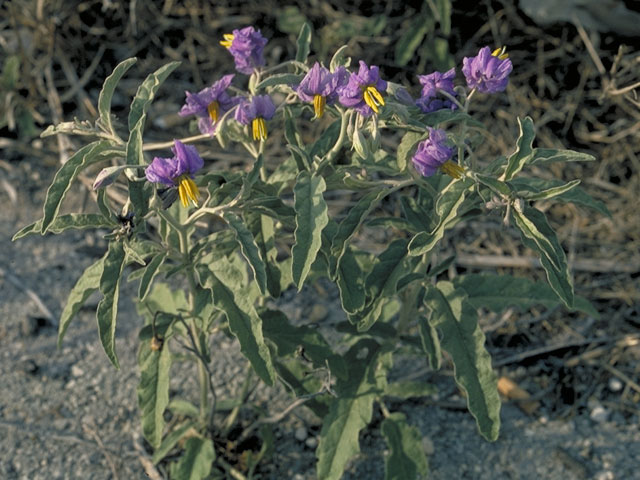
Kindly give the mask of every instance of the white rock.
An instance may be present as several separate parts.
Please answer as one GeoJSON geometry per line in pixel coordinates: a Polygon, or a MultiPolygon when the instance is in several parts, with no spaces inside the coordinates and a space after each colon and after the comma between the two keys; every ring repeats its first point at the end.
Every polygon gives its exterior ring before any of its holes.
{"type": "Polygon", "coordinates": [[[618,378],[613,377],[609,379],[608,386],[609,390],[614,393],[619,391],[623,388],[623,384],[622,383],[618,378]]]}
{"type": "Polygon", "coordinates": [[[614,480],[615,478],[613,472],[609,471],[601,471],[597,473],[596,474],[594,478],[596,480],[614,480]]]}
{"type": "Polygon", "coordinates": [[[313,449],[315,449],[317,446],[318,445],[318,441],[316,437],[308,437],[305,442],[305,444],[308,448],[313,449]]]}
{"type": "Polygon", "coordinates": [[[84,375],[84,373],[83,369],[76,365],[73,365],[71,368],[71,375],[74,377],[79,377],[83,375],[84,375]]]}
{"type": "Polygon", "coordinates": [[[598,405],[591,410],[590,414],[590,418],[596,422],[601,423],[608,421],[609,413],[603,406],[598,405]]]}
{"type": "Polygon", "coordinates": [[[308,436],[308,434],[306,428],[302,427],[298,427],[295,431],[294,435],[297,440],[302,442],[306,440],[308,436]]]}

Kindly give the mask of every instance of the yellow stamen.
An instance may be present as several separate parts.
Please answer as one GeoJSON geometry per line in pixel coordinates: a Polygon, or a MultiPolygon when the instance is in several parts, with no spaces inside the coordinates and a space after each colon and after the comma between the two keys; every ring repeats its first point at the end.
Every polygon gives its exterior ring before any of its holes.
{"type": "Polygon", "coordinates": [[[258,117],[252,120],[252,126],[253,140],[265,140],[267,137],[267,129],[265,120],[261,117],[258,117]]]}
{"type": "Polygon", "coordinates": [[[440,168],[442,172],[456,179],[460,179],[464,172],[464,168],[451,160],[447,160],[440,168]]]}
{"type": "Polygon", "coordinates": [[[228,48],[230,48],[232,44],[234,37],[234,35],[232,34],[223,34],[224,40],[220,41],[220,44],[225,47],[228,48]]]}
{"type": "Polygon", "coordinates": [[[219,114],[219,106],[218,102],[214,100],[209,104],[207,109],[210,117],[212,121],[212,123],[214,123],[218,120],[219,114]]]}
{"type": "Polygon", "coordinates": [[[506,46],[502,46],[502,47],[496,49],[492,52],[492,56],[498,57],[501,60],[507,59],[509,55],[506,52],[506,46]]]}
{"type": "Polygon", "coordinates": [[[178,177],[178,193],[183,207],[187,207],[190,199],[196,207],[198,205],[199,189],[193,180],[186,175],[181,175],[183,176],[178,177]]]}
{"type": "Polygon", "coordinates": [[[316,94],[313,101],[314,105],[314,111],[317,118],[321,118],[323,116],[324,110],[326,103],[326,97],[322,96],[323,95],[316,94]]]}
{"type": "Polygon", "coordinates": [[[375,113],[379,113],[379,106],[384,106],[385,104],[384,100],[382,96],[375,86],[369,85],[363,89],[363,97],[365,102],[375,113]]]}

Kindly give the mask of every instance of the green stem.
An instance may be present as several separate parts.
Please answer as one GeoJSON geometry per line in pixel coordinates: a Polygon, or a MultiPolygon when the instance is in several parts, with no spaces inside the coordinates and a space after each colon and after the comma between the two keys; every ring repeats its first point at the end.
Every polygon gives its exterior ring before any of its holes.
{"type": "Polygon", "coordinates": [[[327,154],[323,162],[323,166],[331,163],[339,152],[343,145],[345,140],[348,125],[354,112],[350,111],[342,111],[341,126],[339,136],[331,150],[327,154]]]}

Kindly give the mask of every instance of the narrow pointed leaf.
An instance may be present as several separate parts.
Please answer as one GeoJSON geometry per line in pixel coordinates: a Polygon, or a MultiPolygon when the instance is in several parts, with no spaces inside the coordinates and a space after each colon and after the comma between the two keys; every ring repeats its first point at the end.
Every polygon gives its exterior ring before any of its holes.
{"type": "Polygon", "coordinates": [[[104,266],[100,280],[99,290],[104,296],[98,305],[96,314],[98,323],[98,329],[101,342],[104,350],[109,359],[116,369],[119,369],[119,364],[115,350],[115,341],[116,323],[119,293],[119,286],[123,268],[124,268],[126,255],[122,243],[117,241],[113,241],[109,243],[109,248],[104,259],[104,266]]]}
{"type": "Polygon", "coordinates": [[[301,63],[305,63],[309,54],[312,35],[311,25],[306,21],[301,28],[298,36],[297,41],[296,61],[301,63]]]}
{"type": "MultiPolygon", "coordinates": [[[[170,453],[170,452],[187,433],[191,433],[195,431],[195,422],[191,421],[186,421],[185,423],[176,428],[163,439],[159,447],[153,453],[152,461],[155,465],[170,453]]],[[[171,409],[171,405],[169,405],[168,409],[171,409]]],[[[198,411],[196,407],[196,415],[198,411]]]]}
{"type": "Polygon", "coordinates": [[[520,130],[520,134],[516,146],[516,151],[509,157],[506,169],[500,180],[508,181],[518,174],[526,164],[532,160],[534,155],[533,142],[535,135],[533,120],[529,117],[525,117],[523,121],[518,118],[518,122],[520,130]]]}
{"type": "Polygon", "coordinates": [[[275,74],[268,77],[263,80],[256,86],[256,90],[262,90],[267,87],[271,87],[281,85],[295,85],[299,84],[305,75],[297,74],[283,73],[285,74],[275,74]]]}
{"type": "Polygon", "coordinates": [[[253,217],[249,216],[249,227],[253,234],[256,244],[260,251],[260,255],[265,261],[266,284],[270,295],[276,298],[280,296],[281,292],[281,285],[282,273],[277,263],[277,250],[275,246],[275,239],[274,220],[267,216],[258,214],[253,217]]]}
{"type": "Polygon", "coordinates": [[[105,80],[99,95],[98,103],[99,121],[105,127],[107,131],[112,132],[114,131],[112,126],[111,117],[111,102],[116,87],[122,77],[126,72],[137,60],[136,58],[130,58],[123,61],[116,66],[113,71],[105,80]]]}
{"type": "MultiPolygon", "coordinates": [[[[540,282],[535,282],[527,278],[504,275],[482,274],[466,274],[455,277],[452,281],[455,286],[464,290],[468,295],[468,301],[476,308],[486,308],[499,314],[508,307],[517,307],[523,311],[527,310],[537,305],[542,305],[548,308],[553,308],[558,306],[562,303],[553,289],[547,284],[540,282]]],[[[598,318],[600,313],[592,306],[588,300],[582,297],[575,297],[575,309],[598,318]]]]}
{"type": "Polygon", "coordinates": [[[171,62],[161,67],[147,77],[139,87],[131,105],[128,120],[128,126],[130,130],[135,126],[143,115],[145,115],[159,88],[169,75],[174,70],[179,66],[181,62],[171,62]]]}
{"type": "Polygon", "coordinates": [[[143,152],[143,131],[146,119],[146,114],[143,114],[138,120],[131,130],[129,136],[126,146],[126,160],[127,164],[136,165],[134,164],[145,165],[145,163],[143,152]]]}
{"type": "Polygon", "coordinates": [[[157,254],[152,258],[143,270],[144,272],[140,281],[138,292],[138,297],[140,301],[144,301],[150,290],[153,280],[159,271],[160,266],[162,265],[167,256],[168,252],[164,251],[157,254]]]}
{"type": "Polygon", "coordinates": [[[427,356],[430,367],[434,370],[440,370],[442,359],[441,347],[437,329],[430,324],[427,319],[421,316],[418,321],[419,333],[423,350],[427,356]]]}
{"type": "Polygon", "coordinates": [[[450,183],[441,194],[436,203],[436,212],[438,216],[438,224],[431,233],[421,232],[414,236],[410,242],[408,247],[409,255],[414,256],[419,256],[429,252],[444,235],[444,233],[450,224],[455,218],[460,207],[464,201],[467,192],[471,186],[471,182],[461,180],[450,183]]]}
{"type": "Polygon", "coordinates": [[[327,206],[323,196],[326,186],[324,178],[312,176],[308,171],[303,171],[298,175],[294,189],[294,206],[296,213],[296,219],[295,242],[292,248],[292,278],[298,289],[301,289],[320,248],[322,230],[328,223],[327,206]]]}
{"type": "Polygon", "coordinates": [[[561,162],[592,161],[595,161],[596,157],[589,154],[568,150],[567,150],[536,148],[534,152],[534,157],[530,163],[531,165],[540,163],[561,162]]]}
{"type": "Polygon", "coordinates": [[[573,189],[580,184],[580,180],[576,179],[567,183],[552,187],[546,189],[539,192],[522,195],[522,197],[530,201],[550,199],[567,193],[573,189]]]}
{"type": "Polygon", "coordinates": [[[243,255],[250,265],[255,280],[262,294],[266,293],[267,285],[267,280],[266,267],[263,259],[257,246],[253,236],[241,218],[230,212],[228,212],[223,215],[235,233],[243,255]]]}
{"type": "Polygon", "coordinates": [[[385,480],[411,480],[425,477],[428,472],[428,462],[422,444],[422,440],[419,431],[407,423],[405,415],[398,412],[394,412],[382,421],[381,432],[391,450],[390,454],[385,460],[385,480]]]}
{"type": "Polygon", "coordinates": [[[89,297],[98,290],[103,270],[105,256],[87,268],[77,281],[70,293],[65,306],[61,315],[58,331],[58,339],[57,344],[59,349],[62,344],[63,338],[70,323],[89,297]]]}
{"type": "Polygon", "coordinates": [[[497,440],[500,423],[500,399],[498,394],[496,377],[491,367],[491,358],[484,345],[485,337],[478,325],[476,310],[466,301],[464,291],[458,290],[449,282],[442,281],[435,286],[428,284],[424,301],[430,312],[429,323],[442,332],[441,346],[451,355],[455,368],[454,373],[456,383],[466,392],[468,409],[475,419],[480,432],[488,441],[497,440]]]}
{"type": "Polygon", "coordinates": [[[520,232],[524,244],[539,254],[541,263],[545,271],[550,285],[568,309],[572,309],[574,305],[574,294],[572,282],[565,254],[554,231],[548,223],[544,214],[536,209],[525,205],[521,210],[515,207],[511,211],[511,215],[520,232]]]}
{"type": "Polygon", "coordinates": [[[352,314],[362,309],[365,304],[365,299],[364,280],[362,272],[350,248],[346,248],[342,257],[338,264],[337,277],[336,281],[339,289],[341,302],[343,308],[345,312],[352,314]]]}
{"type": "Polygon", "coordinates": [[[138,404],[140,411],[143,434],[146,440],[155,448],[160,447],[164,428],[164,412],[169,402],[169,374],[171,363],[171,352],[166,344],[159,350],[152,350],[150,341],[140,342],[138,357],[138,364],[140,372],[140,380],[137,388],[138,404]]]}
{"type": "Polygon", "coordinates": [[[57,172],[52,183],[47,191],[44,206],[44,212],[41,229],[41,233],[45,233],[53,222],[57,215],[61,204],[72,183],[80,172],[86,167],[104,159],[98,154],[110,147],[109,142],[103,141],[98,141],[89,144],[81,148],[72,156],[67,161],[57,172]]]}
{"type": "Polygon", "coordinates": [[[203,480],[209,477],[213,463],[216,457],[213,441],[207,438],[191,437],[185,443],[185,451],[176,464],[171,464],[170,475],[172,479],[181,480],[203,480]]]}
{"type": "Polygon", "coordinates": [[[407,241],[404,239],[397,239],[390,244],[385,251],[378,256],[378,262],[376,263],[366,279],[365,287],[367,295],[371,298],[375,298],[380,296],[387,297],[395,295],[397,291],[397,284],[399,280],[406,272],[411,270],[412,266],[407,262],[416,262],[413,258],[407,259],[407,241]]]}
{"type": "Polygon", "coordinates": [[[238,338],[242,352],[251,363],[255,371],[266,384],[272,385],[275,379],[275,374],[269,350],[264,341],[262,330],[262,322],[255,310],[241,295],[237,295],[218,279],[214,272],[209,272],[204,286],[213,290],[214,298],[214,303],[227,317],[231,332],[238,338]]]}
{"type": "MultiPolygon", "coordinates": [[[[115,224],[100,214],[69,214],[56,217],[46,230],[51,233],[58,234],[70,229],[108,228],[113,228],[115,224]]],[[[14,235],[13,241],[32,234],[41,234],[43,220],[41,219],[34,223],[23,228],[14,235]]]]}
{"type": "Polygon", "coordinates": [[[407,65],[414,56],[416,51],[421,44],[426,34],[432,27],[433,22],[423,16],[419,15],[414,17],[413,21],[404,31],[396,43],[395,52],[395,64],[401,67],[407,65]]]}
{"type": "Polygon", "coordinates": [[[397,151],[397,162],[399,170],[403,171],[407,166],[409,162],[411,153],[415,150],[416,145],[425,137],[425,134],[416,132],[407,132],[402,138],[398,146],[397,151]]]}
{"type": "Polygon", "coordinates": [[[365,366],[365,362],[352,364],[348,383],[341,388],[336,399],[332,401],[329,412],[324,418],[318,446],[316,452],[318,478],[325,480],[337,480],[341,478],[346,464],[350,459],[360,451],[358,438],[360,430],[368,425],[372,417],[372,404],[378,392],[374,369],[377,363],[373,359],[365,366]]]}

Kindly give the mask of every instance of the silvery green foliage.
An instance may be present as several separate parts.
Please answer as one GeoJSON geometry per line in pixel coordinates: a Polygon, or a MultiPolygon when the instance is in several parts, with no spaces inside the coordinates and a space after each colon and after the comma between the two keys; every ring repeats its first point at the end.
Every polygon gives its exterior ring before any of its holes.
{"type": "MultiPolygon", "coordinates": [[[[328,106],[322,133],[310,142],[300,134],[300,123],[311,121],[311,106],[299,102],[291,89],[308,72],[311,30],[306,24],[298,36],[296,60],[250,76],[250,95],[283,94],[270,128],[280,121],[283,139],[272,133],[266,141],[284,141],[291,156],[276,167],[264,157],[264,140],[253,141],[250,126],[242,127],[228,111],[217,123],[215,138],[223,149],[233,141],[242,144],[253,157],[245,169],[230,171],[205,169],[194,177],[200,192],[200,205],[184,208],[167,189],[156,188],[145,179],[144,169],[150,162],[143,135],[147,112],[157,92],[178,63],[172,62],[150,74],[141,84],[131,104],[127,122],[112,122],[111,99],[119,81],[137,60],[124,60],[106,80],[99,99],[97,122],[69,122],[48,128],[43,135],[76,134],[94,138],[61,166],[47,193],[42,220],[24,228],[13,237],[91,228],[111,231],[105,256],[86,269],[71,292],[60,322],[59,343],[84,302],[97,290],[103,296],[97,309],[99,337],[109,360],[118,368],[115,340],[119,287],[123,277],[139,282],[139,312],[146,322],[140,333],[138,396],[143,434],[153,449],[156,463],[170,456],[170,477],[196,479],[252,472],[274,444],[270,424],[260,427],[261,451],[231,454],[223,447],[251,383],[251,375],[239,399],[220,399],[212,390],[210,335],[221,330],[235,336],[256,377],[269,385],[279,383],[323,420],[316,454],[318,479],[340,479],[347,462],[359,452],[359,433],[382,411],[381,431],[389,446],[384,475],[390,480],[426,477],[427,461],[418,430],[399,412],[393,410],[399,400],[431,395],[434,387],[414,381],[386,381],[395,354],[411,352],[437,370],[443,364],[442,349],[447,352],[481,435],[491,442],[498,437],[500,402],[490,360],[476,316],[479,307],[498,312],[508,307],[558,306],[597,314],[586,300],[575,297],[564,251],[544,214],[533,205],[537,200],[570,201],[608,213],[605,206],[589,197],[577,184],[527,177],[527,167],[555,161],[591,161],[594,157],[571,151],[536,148],[532,119],[518,119],[519,139],[511,154],[495,159],[476,159],[463,149],[476,147],[466,135],[468,125],[484,128],[462,109],[422,113],[398,93],[398,85],[390,84],[381,113],[365,118],[338,104],[328,106]],[[438,246],[456,224],[487,213],[486,204],[501,210],[506,222],[519,231],[523,244],[539,254],[549,285],[506,276],[466,275],[436,281],[452,262],[436,262],[438,246]],[[347,320],[330,328],[292,320],[267,301],[290,289],[299,289],[322,278],[336,283],[347,320]],[[457,179],[439,173],[426,179],[417,174],[410,160],[430,127],[446,127],[458,150],[464,173],[457,179]],[[81,172],[98,163],[106,166],[97,178],[99,214],[58,214],[61,203],[81,172]],[[171,359],[178,355],[198,364],[199,404],[169,396],[171,359]],[[368,251],[359,241],[365,227],[394,233],[392,241],[379,252],[368,251]],[[130,192],[126,204],[116,210],[104,191],[118,181],[130,192]],[[336,216],[332,203],[338,192],[351,200],[350,208],[336,216]],[[342,340],[336,343],[322,334],[334,327],[342,340]],[[125,135],[114,127],[119,123],[128,125],[125,135]],[[215,229],[204,221],[215,218],[215,229]]],[[[342,47],[329,63],[332,70],[351,64],[342,47]]],[[[403,42],[418,45],[425,33],[415,33],[403,42]]]]}

